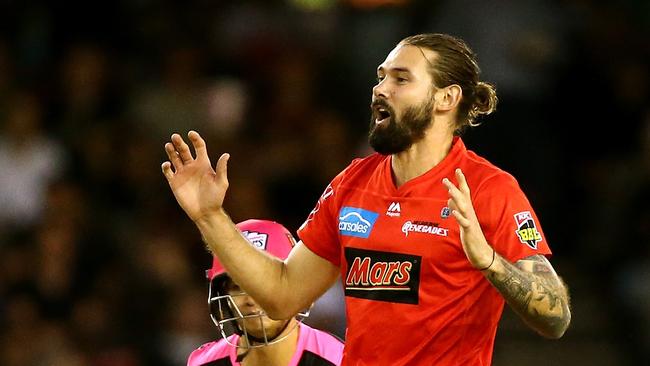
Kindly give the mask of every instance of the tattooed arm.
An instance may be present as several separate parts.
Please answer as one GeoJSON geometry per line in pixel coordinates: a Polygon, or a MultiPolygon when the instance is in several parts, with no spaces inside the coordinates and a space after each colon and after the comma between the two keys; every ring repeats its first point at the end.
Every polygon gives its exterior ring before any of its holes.
{"type": "Polygon", "coordinates": [[[567,329],[571,319],[569,294],[565,285],[561,279],[555,272],[549,261],[543,255],[534,255],[518,261],[514,265],[497,254],[494,262],[488,269],[483,271],[484,275],[501,294],[514,311],[522,318],[525,323],[544,337],[556,339],[561,337],[567,329]]]}
{"type": "Polygon", "coordinates": [[[564,334],[570,322],[571,317],[569,305],[569,296],[566,287],[546,258],[540,255],[536,255],[520,260],[514,265],[496,253],[486,240],[472,204],[470,190],[464,175],[460,169],[456,169],[455,174],[459,186],[454,185],[448,178],[443,179],[443,184],[448,188],[449,196],[448,204],[460,227],[460,237],[464,251],[469,261],[476,269],[480,270],[502,295],[515,312],[532,328],[543,336],[550,338],[559,338],[564,334]]]}

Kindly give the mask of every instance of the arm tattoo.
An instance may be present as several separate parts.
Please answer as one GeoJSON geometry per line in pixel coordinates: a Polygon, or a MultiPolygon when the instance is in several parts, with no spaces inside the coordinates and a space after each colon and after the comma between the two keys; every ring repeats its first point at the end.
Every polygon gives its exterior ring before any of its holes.
{"type": "Polygon", "coordinates": [[[550,338],[560,338],[569,325],[571,316],[569,307],[570,299],[565,285],[546,258],[541,255],[534,255],[521,260],[514,265],[500,256],[496,259],[502,264],[493,271],[487,271],[486,276],[516,313],[531,327],[539,333],[550,338]]]}

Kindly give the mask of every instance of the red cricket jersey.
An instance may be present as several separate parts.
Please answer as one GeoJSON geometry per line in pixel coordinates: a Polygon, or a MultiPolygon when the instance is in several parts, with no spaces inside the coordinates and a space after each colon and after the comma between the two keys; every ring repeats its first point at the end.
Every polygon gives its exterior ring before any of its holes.
{"type": "Polygon", "coordinates": [[[536,254],[551,254],[536,216],[529,202],[513,177],[467,149],[460,138],[455,138],[450,152],[443,161],[426,173],[396,188],[391,174],[391,157],[374,154],[363,159],[356,159],[328,185],[313,211],[297,233],[310,250],[341,268],[342,279],[346,297],[347,329],[343,365],[490,365],[497,326],[505,301],[479,270],[471,266],[462,248],[458,225],[447,206],[448,192],[441,180],[446,177],[457,185],[454,170],[461,167],[470,188],[473,205],[487,241],[500,254],[512,262],[536,254]]]}

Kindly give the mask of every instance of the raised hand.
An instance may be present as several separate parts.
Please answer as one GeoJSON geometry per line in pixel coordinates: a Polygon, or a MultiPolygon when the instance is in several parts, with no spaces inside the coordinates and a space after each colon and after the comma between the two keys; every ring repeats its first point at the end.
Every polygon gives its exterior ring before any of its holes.
{"type": "Polygon", "coordinates": [[[449,196],[448,205],[460,226],[460,236],[464,251],[468,259],[473,266],[478,269],[485,269],[490,266],[494,256],[494,252],[487,242],[485,238],[474,210],[471,199],[470,190],[464,175],[460,169],[456,169],[455,173],[458,183],[458,187],[453,184],[448,178],[443,178],[443,184],[448,188],[449,196]]]}
{"type": "Polygon", "coordinates": [[[197,132],[189,131],[188,137],[194,148],[196,157],[193,157],[189,147],[179,134],[172,134],[171,141],[165,144],[165,150],[169,159],[162,164],[162,171],[168,182],[177,201],[191,219],[196,222],[222,209],[224,198],[229,185],[227,177],[227,162],[230,154],[222,154],[213,170],[209,159],[205,142],[197,132]]]}

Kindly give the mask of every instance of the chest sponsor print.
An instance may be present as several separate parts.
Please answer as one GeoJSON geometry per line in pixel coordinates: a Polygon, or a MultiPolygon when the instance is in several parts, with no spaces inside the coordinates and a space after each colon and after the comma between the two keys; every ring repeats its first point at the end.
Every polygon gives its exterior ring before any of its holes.
{"type": "Polygon", "coordinates": [[[346,207],[341,208],[339,215],[339,231],[342,235],[363,238],[368,238],[379,215],[378,213],[354,207],[346,207]]]}
{"type": "Polygon", "coordinates": [[[344,251],[348,266],[345,278],[345,296],[380,301],[410,304],[419,304],[419,292],[420,272],[422,257],[420,256],[401,253],[378,251],[347,247],[344,251]]]}
{"type": "Polygon", "coordinates": [[[515,214],[514,217],[517,225],[517,229],[515,231],[518,237],[522,243],[527,245],[533,249],[537,249],[537,243],[543,240],[540,233],[537,229],[534,219],[532,215],[529,211],[525,211],[515,214]]]}
{"type": "Polygon", "coordinates": [[[402,226],[401,230],[407,238],[410,233],[421,233],[440,236],[448,237],[448,229],[440,227],[438,223],[434,223],[425,221],[406,221],[402,226]]]}

